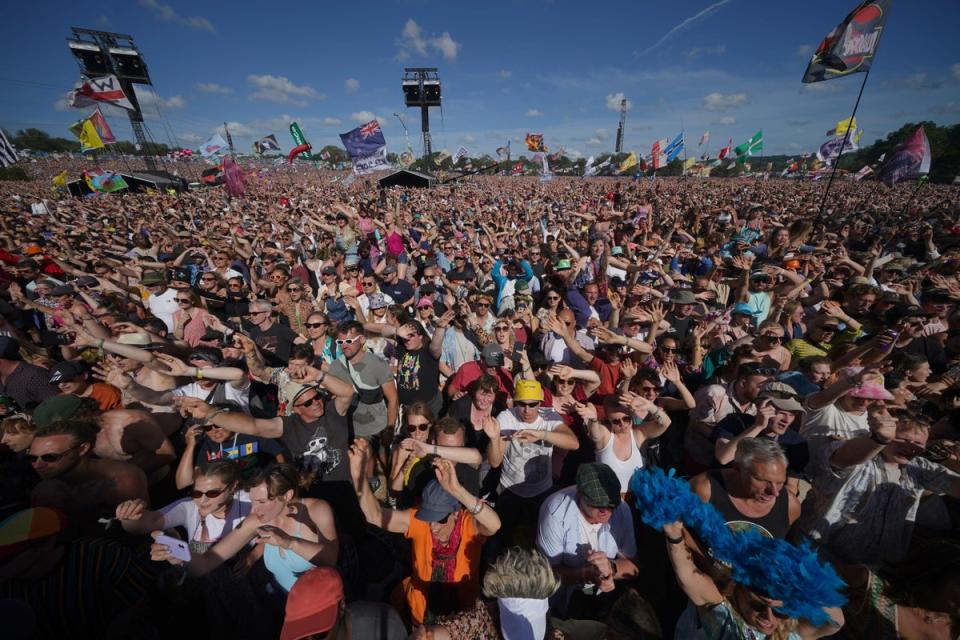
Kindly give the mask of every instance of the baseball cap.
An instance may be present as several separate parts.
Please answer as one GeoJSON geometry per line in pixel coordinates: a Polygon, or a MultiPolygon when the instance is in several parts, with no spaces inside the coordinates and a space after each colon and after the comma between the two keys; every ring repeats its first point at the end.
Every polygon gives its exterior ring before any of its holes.
{"type": "Polygon", "coordinates": [[[514,400],[519,401],[543,401],[544,397],[542,386],[538,381],[534,380],[523,379],[517,382],[514,391],[514,400]]]}
{"type": "Polygon", "coordinates": [[[7,336],[0,336],[0,359],[10,360],[14,360],[18,361],[22,359],[20,355],[20,344],[18,340],[7,336]]]}
{"type": "Polygon", "coordinates": [[[490,343],[485,345],[481,353],[481,358],[487,366],[503,366],[505,359],[505,355],[501,347],[496,343],[490,343]]]}
{"type": "Polygon", "coordinates": [[[885,323],[888,325],[894,325],[905,318],[912,317],[924,317],[928,315],[920,306],[903,303],[894,306],[887,310],[885,316],[885,323]]]}
{"type": "Polygon", "coordinates": [[[421,298],[417,304],[417,309],[422,308],[433,307],[432,301],[425,297],[421,298]]]}
{"type": "Polygon", "coordinates": [[[786,384],[781,382],[768,382],[762,386],[758,399],[764,399],[769,400],[770,404],[779,410],[795,412],[804,412],[803,407],[797,399],[797,393],[793,388],[786,384]]]}
{"type": "Polygon", "coordinates": [[[685,289],[672,291],[668,299],[671,303],[684,305],[691,304],[695,304],[698,302],[693,292],[685,289]]]}
{"type": "Polygon", "coordinates": [[[760,270],[753,270],[750,275],[750,280],[770,280],[771,276],[767,272],[760,270]]]}
{"type": "Polygon", "coordinates": [[[731,315],[735,315],[735,314],[751,316],[751,318],[754,314],[754,310],[746,303],[736,303],[733,307],[731,311],[731,315]]]}
{"type": "Polygon", "coordinates": [[[336,275],[337,272],[335,267],[331,266],[326,266],[321,270],[321,274],[324,275],[336,275]]]}
{"type": "Polygon", "coordinates": [[[893,400],[894,396],[885,389],[882,385],[877,382],[865,382],[860,386],[855,388],[849,392],[850,397],[878,400],[893,400]]]}
{"type": "Polygon", "coordinates": [[[600,463],[581,464],[577,472],[576,485],[579,492],[590,506],[597,508],[615,508],[621,503],[621,484],[615,473],[608,465],[600,463]]]}
{"type": "Polygon", "coordinates": [[[279,640],[299,640],[308,636],[328,631],[335,625],[340,603],[345,599],[342,579],[336,569],[329,567],[318,567],[300,575],[289,592],[286,604],[285,617],[279,640]]]}
{"type": "Polygon", "coordinates": [[[382,270],[382,274],[386,275],[388,274],[397,273],[397,269],[396,266],[392,265],[388,265],[382,270]]]}
{"type": "Polygon", "coordinates": [[[35,408],[33,415],[33,422],[39,427],[45,427],[59,420],[66,419],[73,416],[83,403],[83,399],[75,395],[69,394],[48,397],[35,408]]]}
{"type": "Polygon", "coordinates": [[[66,285],[60,285],[55,287],[51,290],[49,295],[54,296],[60,296],[73,295],[75,291],[72,286],[66,285]]]}
{"type": "Polygon", "coordinates": [[[67,382],[83,378],[85,374],[85,368],[81,363],[74,361],[65,361],[57,364],[51,371],[50,382],[56,384],[67,382]]]}
{"type": "Polygon", "coordinates": [[[149,286],[165,283],[164,275],[158,271],[146,271],[141,279],[141,284],[149,286]]]}
{"type": "Polygon", "coordinates": [[[75,283],[79,286],[83,287],[94,286],[100,285],[98,279],[92,276],[85,275],[76,279],[75,283]]]}
{"type": "Polygon", "coordinates": [[[438,522],[446,518],[449,514],[458,509],[460,505],[459,501],[449,493],[434,479],[425,486],[421,496],[422,500],[420,507],[416,511],[416,518],[424,522],[438,522]]]}
{"type": "Polygon", "coordinates": [[[555,271],[571,269],[572,267],[570,259],[559,259],[554,267],[555,271]]]}

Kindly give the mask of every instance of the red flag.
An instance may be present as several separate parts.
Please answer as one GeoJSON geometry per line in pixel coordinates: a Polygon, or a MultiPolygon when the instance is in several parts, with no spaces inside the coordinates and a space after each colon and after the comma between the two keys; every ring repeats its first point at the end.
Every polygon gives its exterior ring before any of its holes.
{"type": "Polygon", "coordinates": [[[732,146],[732,138],[729,138],[728,145],[721,149],[718,155],[718,160],[722,160],[730,153],[732,146]]]}

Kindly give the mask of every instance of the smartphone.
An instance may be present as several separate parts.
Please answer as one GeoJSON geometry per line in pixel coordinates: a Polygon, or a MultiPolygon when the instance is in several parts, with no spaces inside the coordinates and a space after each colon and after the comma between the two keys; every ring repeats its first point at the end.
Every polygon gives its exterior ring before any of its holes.
{"type": "Polygon", "coordinates": [[[175,558],[184,562],[189,562],[191,558],[188,542],[165,535],[160,535],[155,539],[157,543],[165,545],[170,549],[171,555],[175,558]]]}

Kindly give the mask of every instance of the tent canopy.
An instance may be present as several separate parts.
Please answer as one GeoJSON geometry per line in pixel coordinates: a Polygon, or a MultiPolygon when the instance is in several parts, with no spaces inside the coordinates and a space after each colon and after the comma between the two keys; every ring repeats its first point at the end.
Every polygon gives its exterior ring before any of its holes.
{"type": "Polygon", "coordinates": [[[398,186],[405,187],[429,188],[437,183],[437,177],[424,173],[407,169],[403,169],[386,176],[378,180],[379,186],[384,187],[398,186]]]}

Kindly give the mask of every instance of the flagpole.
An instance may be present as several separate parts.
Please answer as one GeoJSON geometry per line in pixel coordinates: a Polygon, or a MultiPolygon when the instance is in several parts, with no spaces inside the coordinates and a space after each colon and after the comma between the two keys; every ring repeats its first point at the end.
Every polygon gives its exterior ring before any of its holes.
{"type": "Polygon", "coordinates": [[[915,198],[926,182],[928,182],[928,179],[921,179],[919,184],[916,188],[908,201],[904,207],[904,211],[907,212],[910,206],[915,198]]]}
{"type": "MultiPolygon", "coordinates": [[[[815,224],[819,223],[822,218],[830,190],[834,181],[841,158],[848,139],[853,136],[849,124],[842,140],[838,156],[834,164],[833,169],[822,199],[818,215],[815,224]]],[[[852,125],[854,119],[870,72],[870,67],[867,68],[850,118],[850,124],[852,125]]]]}

